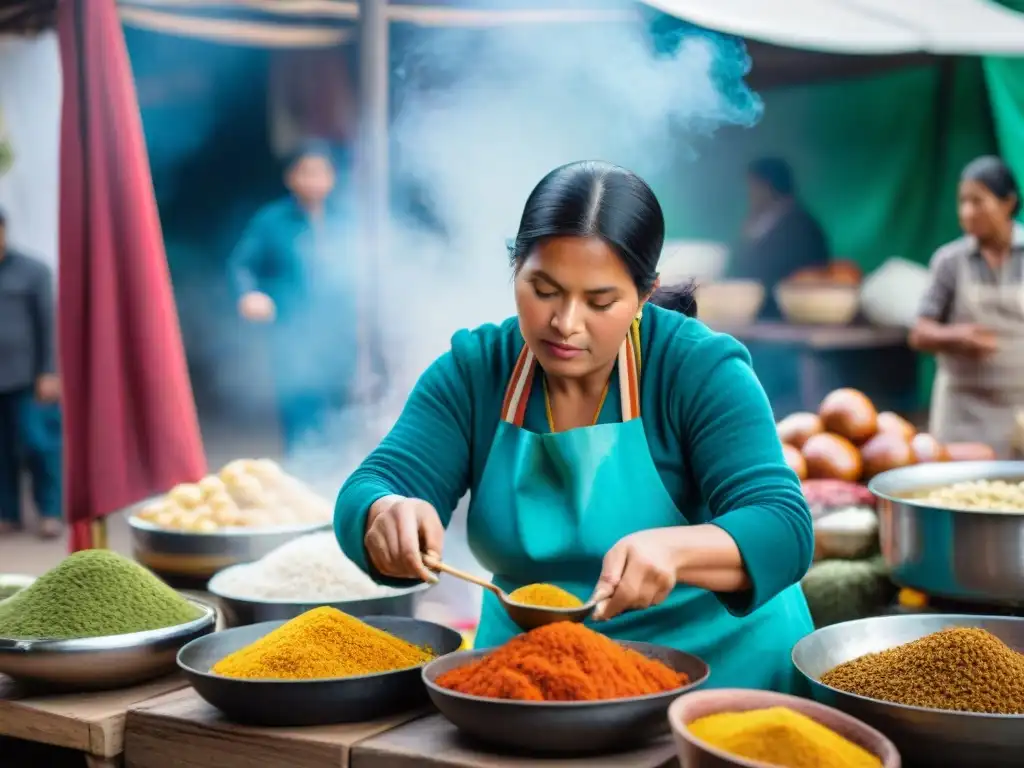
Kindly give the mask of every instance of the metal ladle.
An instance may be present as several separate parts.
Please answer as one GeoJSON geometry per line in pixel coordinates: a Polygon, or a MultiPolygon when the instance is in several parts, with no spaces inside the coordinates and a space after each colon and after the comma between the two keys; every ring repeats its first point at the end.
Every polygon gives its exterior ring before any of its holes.
{"type": "Polygon", "coordinates": [[[425,566],[431,570],[445,573],[483,588],[495,594],[510,619],[522,629],[527,631],[549,624],[562,621],[581,623],[592,615],[597,605],[597,601],[591,600],[576,608],[557,608],[533,606],[515,602],[503,591],[493,584],[479,577],[446,564],[431,554],[423,554],[422,559],[425,566]]]}

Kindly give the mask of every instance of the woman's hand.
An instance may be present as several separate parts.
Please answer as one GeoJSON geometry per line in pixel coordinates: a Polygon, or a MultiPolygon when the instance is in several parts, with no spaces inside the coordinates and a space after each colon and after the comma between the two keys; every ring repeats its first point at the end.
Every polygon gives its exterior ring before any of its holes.
{"type": "Polygon", "coordinates": [[[631,534],[619,540],[604,558],[601,576],[591,599],[599,601],[593,617],[597,620],[608,620],[625,611],[643,609],[663,602],[677,584],[677,555],[673,544],[665,529],[652,529],[631,534]]]}
{"type": "Polygon", "coordinates": [[[429,552],[440,558],[442,553],[444,534],[444,527],[436,510],[428,502],[418,499],[394,496],[389,496],[376,501],[369,512],[364,543],[371,563],[381,574],[392,577],[436,582],[438,577],[422,562],[422,553],[429,552]]]}
{"type": "Polygon", "coordinates": [[[957,353],[974,358],[983,358],[995,352],[997,348],[997,341],[995,333],[991,330],[981,325],[964,323],[950,326],[949,331],[953,348],[957,353]]]}

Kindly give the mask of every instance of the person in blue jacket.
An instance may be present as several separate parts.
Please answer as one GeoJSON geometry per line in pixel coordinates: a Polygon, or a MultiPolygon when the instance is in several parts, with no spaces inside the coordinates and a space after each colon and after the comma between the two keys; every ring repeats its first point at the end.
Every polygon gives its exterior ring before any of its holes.
{"type": "MultiPolygon", "coordinates": [[[[229,275],[239,299],[239,312],[248,322],[268,324],[270,357],[286,454],[293,454],[298,447],[324,440],[331,414],[352,401],[364,388],[357,380],[357,360],[360,346],[373,337],[373,329],[360,309],[360,279],[352,223],[337,197],[333,195],[336,177],[330,144],[311,140],[303,144],[286,165],[285,182],[290,194],[257,211],[228,260],[229,275]]],[[[381,385],[384,373],[378,345],[368,344],[373,354],[371,373],[381,385]]]]}
{"type": "MultiPolygon", "coordinates": [[[[500,324],[455,333],[451,348],[421,376],[394,428],[346,482],[336,501],[335,527],[341,548],[380,582],[395,585],[434,578],[421,559],[422,552],[442,553],[446,525],[458,500],[469,489],[468,538],[472,551],[503,591],[538,582],[554,583],[586,601],[593,594],[599,602],[591,627],[615,639],[652,642],[692,652],[710,662],[710,684],[791,691],[800,689],[790,658],[792,646],[813,627],[799,583],[813,558],[812,522],[797,476],[786,466],[769,404],[741,344],[686,315],[646,303],[658,284],[657,265],[666,229],[660,204],[646,183],[630,171],[601,162],[577,162],[549,172],[529,196],[511,252],[517,315],[500,324]]],[[[501,644],[519,632],[492,595],[486,592],[476,642],[481,648],[501,644]]]]}

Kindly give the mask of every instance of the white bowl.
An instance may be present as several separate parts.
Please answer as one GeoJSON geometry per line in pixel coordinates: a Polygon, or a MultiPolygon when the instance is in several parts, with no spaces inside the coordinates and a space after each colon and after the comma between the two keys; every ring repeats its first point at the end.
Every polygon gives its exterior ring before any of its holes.
{"type": "Polygon", "coordinates": [[[825,284],[782,283],[775,287],[774,295],[782,315],[790,323],[805,325],[846,325],[854,319],[860,306],[860,288],[856,286],[825,284]]]}
{"type": "Polygon", "coordinates": [[[720,278],[726,269],[729,253],[728,246],[719,242],[688,240],[671,240],[664,243],[658,267],[662,285],[666,287],[683,283],[691,279],[712,281],[720,278]]]}
{"type": "Polygon", "coordinates": [[[765,289],[762,283],[752,280],[731,280],[697,285],[696,294],[698,317],[706,323],[729,325],[746,325],[754,321],[765,300],[765,289]]]}

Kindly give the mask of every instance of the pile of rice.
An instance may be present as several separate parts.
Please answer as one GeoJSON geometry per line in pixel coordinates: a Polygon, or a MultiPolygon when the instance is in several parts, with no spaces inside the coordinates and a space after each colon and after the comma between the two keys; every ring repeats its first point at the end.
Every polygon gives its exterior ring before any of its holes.
{"type": "Polygon", "coordinates": [[[377,584],[341,551],[333,533],[326,531],[301,536],[283,545],[256,562],[236,567],[217,576],[211,586],[218,592],[228,597],[256,600],[289,600],[297,602],[333,602],[381,597],[396,594],[402,591],[377,584]]]}

